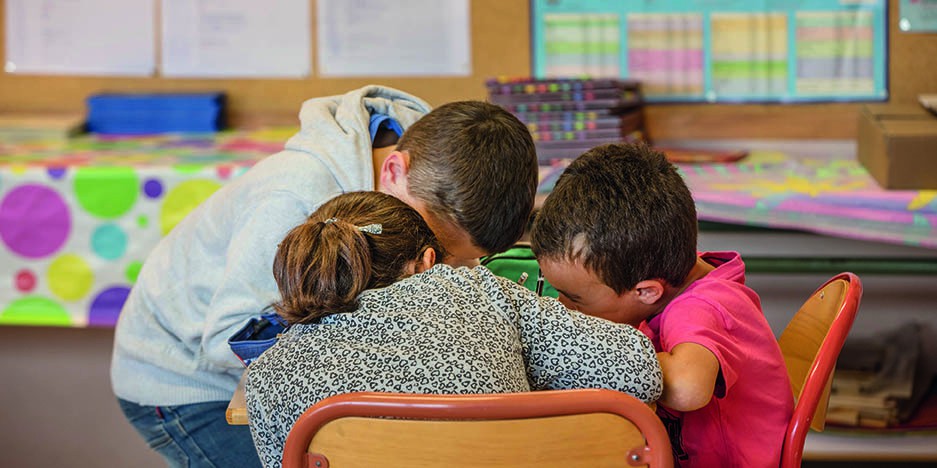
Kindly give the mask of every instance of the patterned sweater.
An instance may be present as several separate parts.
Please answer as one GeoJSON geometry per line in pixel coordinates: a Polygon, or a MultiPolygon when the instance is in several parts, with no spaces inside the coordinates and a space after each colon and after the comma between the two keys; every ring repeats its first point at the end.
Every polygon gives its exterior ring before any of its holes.
{"type": "Polygon", "coordinates": [[[358,311],[324,317],[316,324],[294,326],[249,367],[246,392],[251,431],[264,467],[279,467],[286,437],[295,420],[311,405],[331,395],[356,391],[379,391],[413,393],[492,393],[575,388],[608,388],[625,392],[647,402],[657,400],[662,390],[662,375],[652,343],[637,329],[568,310],[554,298],[538,297],[530,291],[481,267],[454,269],[444,264],[386,287],[362,293],[358,311]]]}

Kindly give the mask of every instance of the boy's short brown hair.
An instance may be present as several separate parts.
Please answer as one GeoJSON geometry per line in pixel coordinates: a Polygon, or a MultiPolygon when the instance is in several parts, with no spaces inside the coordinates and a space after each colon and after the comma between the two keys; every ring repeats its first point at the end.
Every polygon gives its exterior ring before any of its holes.
{"type": "Polygon", "coordinates": [[[480,101],[457,101],[440,106],[410,126],[398,142],[397,150],[409,152],[410,164],[408,181],[411,195],[425,203],[430,213],[465,230],[477,246],[489,253],[496,253],[507,249],[521,237],[534,203],[538,176],[536,153],[530,133],[526,126],[510,113],[498,106],[480,101]]]}
{"type": "Polygon", "coordinates": [[[559,179],[537,215],[531,234],[531,246],[538,259],[557,261],[579,262],[618,294],[634,288],[639,281],[650,279],[662,279],[673,285],[681,285],[692,268],[697,258],[696,246],[698,225],[694,201],[688,188],[675,166],[668,162],[664,155],[644,145],[611,144],[593,148],[572,162],[559,179]]]}

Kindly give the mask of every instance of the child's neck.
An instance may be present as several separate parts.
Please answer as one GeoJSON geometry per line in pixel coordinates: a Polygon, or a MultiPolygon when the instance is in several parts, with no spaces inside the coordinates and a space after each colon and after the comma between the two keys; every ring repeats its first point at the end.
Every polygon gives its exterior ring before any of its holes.
{"type": "Polygon", "coordinates": [[[658,302],[660,305],[654,313],[647,320],[663,311],[670,302],[685,291],[692,283],[705,276],[711,271],[716,268],[707,263],[701,258],[697,257],[696,262],[682,284],[675,286],[664,283],[665,290],[662,299],[658,302]]]}
{"type": "Polygon", "coordinates": [[[684,282],[680,287],[676,295],[680,294],[694,282],[703,277],[716,268],[705,261],[701,257],[697,257],[695,264],[687,276],[684,282]]]}

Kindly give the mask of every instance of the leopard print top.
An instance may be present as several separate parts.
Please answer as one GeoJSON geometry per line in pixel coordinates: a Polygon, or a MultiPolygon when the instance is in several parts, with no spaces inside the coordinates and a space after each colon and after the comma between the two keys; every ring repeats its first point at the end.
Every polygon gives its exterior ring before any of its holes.
{"type": "Polygon", "coordinates": [[[327,316],[315,324],[294,326],[249,367],[246,391],[250,429],[261,459],[265,467],[279,467],[283,447],[292,424],[309,406],[331,395],[355,391],[379,391],[413,393],[490,393],[579,388],[608,388],[622,391],[649,403],[660,397],[663,379],[652,343],[637,329],[571,311],[552,298],[541,297],[483,267],[453,269],[446,265],[439,265],[385,288],[366,291],[361,296],[358,311],[327,316]]]}

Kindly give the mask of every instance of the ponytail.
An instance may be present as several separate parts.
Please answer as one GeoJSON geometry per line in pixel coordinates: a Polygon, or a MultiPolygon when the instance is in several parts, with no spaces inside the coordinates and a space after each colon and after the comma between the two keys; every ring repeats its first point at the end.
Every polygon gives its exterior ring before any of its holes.
{"type": "Polygon", "coordinates": [[[420,259],[427,248],[434,248],[439,259],[446,255],[437,238],[418,212],[395,197],[378,192],[350,192],[331,199],[318,208],[306,222],[290,231],[280,244],[274,260],[273,272],[282,300],[273,304],[274,309],[289,323],[311,323],[326,315],[355,311],[358,307],[358,296],[365,290],[388,286],[406,276],[408,266],[420,259]]]}
{"type": "Polygon", "coordinates": [[[273,305],[277,313],[290,323],[310,323],[325,315],[356,310],[358,295],[367,288],[371,274],[371,254],[366,234],[350,223],[339,220],[330,219],[326,221],[309,221],[291,230],[281,243],[274,261],[273,271],[282,299],[273,305]]]}

